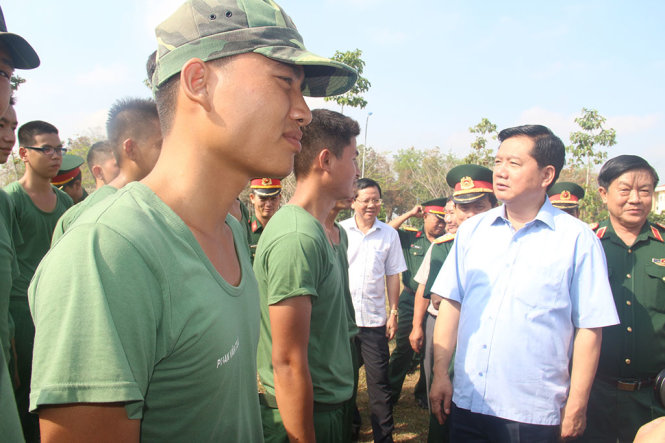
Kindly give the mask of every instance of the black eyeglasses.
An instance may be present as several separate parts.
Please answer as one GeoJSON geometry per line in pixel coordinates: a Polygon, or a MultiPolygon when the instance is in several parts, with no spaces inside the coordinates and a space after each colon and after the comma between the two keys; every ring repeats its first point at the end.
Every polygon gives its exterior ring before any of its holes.
{"type": "Polygon", "coordinates": [[[53,155],[54,153],[58,155],[64,155],[68,150],[68,149],[61,147],[53,147],[49,146],[39,147],[30,147],[26,146],[25,148],[28,149],[38,151],[45,155],[53,155]]]}

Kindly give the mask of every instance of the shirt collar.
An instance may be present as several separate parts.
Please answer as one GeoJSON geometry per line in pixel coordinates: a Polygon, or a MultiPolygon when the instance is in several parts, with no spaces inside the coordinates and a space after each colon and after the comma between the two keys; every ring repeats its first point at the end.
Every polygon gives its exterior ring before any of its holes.
{"type": "MultiPolygon", "coordinates": [[[[554,231],[555,227],[554,218],[557,209],[553,207],[548,197],[545,200],[534,219],[526,223],[525,226],[529,226],[538,221],[544,224],[554,231]]],[[[503,203],[500,207],[493,209],[494,213],[489,218],[490,224],[495,224],[498,220],[502,220],[506,224],[511,225],[506,215],[506,207],[503,203]]]]}

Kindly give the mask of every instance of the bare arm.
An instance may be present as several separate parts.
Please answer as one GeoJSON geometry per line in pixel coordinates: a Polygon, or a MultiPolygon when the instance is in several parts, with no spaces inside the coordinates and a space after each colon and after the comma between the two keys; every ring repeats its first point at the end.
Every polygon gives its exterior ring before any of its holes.
{"type": "Polygon", "coordinates": [[[315,437],[313,419],[313,389],[308,364],[308,345],[310,329],[311,307],[311,300],[309,296],[300,296],[287,299],[269,307],[272,336],[272,361],[274,369],[275,390],[278,407],[287,433],[291,441],[306,442],[315,442],[315,437]]]}
{"type": "Polygon", "coordinates": [[[397,316],[396,312],[399,300],[400,286],[400,274],[394,274],[385,276],[388,301],[390,311],[386,325],[386,337],[390,340],[394,337],[397,330],[397,316]]]}
{"type": "Polygon", "coordinates": [[[430,401],[433,414],[442,425],[445,422],[446,416],[450,414],[450,408],[453,391],[448,369],[456,346],[458,327],[460,316],[460,303],[447,299],[443,299],[440,305],[433,336],[434,353],[433,374],[433,379],[430,391],[430,401]]]}
{"type": "Polygon", "coordinates": [[[582,328],[577,330],[574,338],[573,349],[571,379],[569,396],[563,411],[561,429],[561,438],[571,438],[581,436],[585,430],[587,405],[592,385],[598,364],[602,339],[602,328],[586,329],[582,328]]]}
{"type": "Polygon", "coordinates": [[[387,224],[397,230],[405,221],[414,216],[419,217],[423,216],[422,206],[417,205],[409,211],[395,218],[387,224]]]}
{"type": "Polygon", "coordinates": [[[424,284],[419,284],[414,299],[414,307],[412,325],[412,329],[409,338],[412,349],[416,352],[420,352],[423,342],[423,322],[429,302],[429,300],[424,298],[425,286],[424,284]]]}
{"type": "Polygon", "coordinates": [[[109,404],[70,404],[45,407],[39,410],[41,441],[45,443],[61,443],[94,441],[99,443],[112,442],[139,442],[141,421],[137,419],[129,419],[123,404],[111,403],[109,404]]]}

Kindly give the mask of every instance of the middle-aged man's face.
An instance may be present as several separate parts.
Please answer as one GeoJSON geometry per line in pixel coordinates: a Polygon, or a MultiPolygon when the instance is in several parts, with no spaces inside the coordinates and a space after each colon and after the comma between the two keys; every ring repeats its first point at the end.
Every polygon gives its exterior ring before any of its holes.
{"type": "Polygon", "coordinates": [[[446,224],[445,229],[447,233],[451,234],[455,234],[457,230],[458,226],[458,222],[455,213],[455,203],[450,199],[445,206],[445,222],[446,224]]]}
{"type": "MultiPolygon", "coordinates": [[[[62,152],[58,153],[54,152],[48,155],[36,150],[21,148],[23,151],[22,158],[30,167],[34,173],[41,177],[51,179],[57,175],[61,165],[63,156],[62,152]]],[[[34,136],[33,147],[43,147],[62,148],[62,144],[57,133],[42,133],[34,136]]]]}
{"type": "Polygon", "coordinates": [[[446,227],[446,222],[438,217],[432,213],[425,213],[423,221],[423,227],[425,232],[428,236],[436,238],[444,234],[446,227]]]}
{"type": "Polygon", "coordinates": [[[4,44],[0,43],[0,113],[4,113],[9,105],[9,101],[11,96],[11,84],[10,79],[14,72],[14,65],[10,55],[4,44]]]}
{"type": "Polygon", "coordinates": [[[16,129],[18,125],[16,114],[13,106],[9,106],[2,117],[0,117],[0,164],[5,164],[8,158],[16,141],[16,129]]]}
{"type": "Polygon", "coordinates": [[[257,177],[285,177],[293,170],[293,156],[301,150],[302,127],[311,122],[311,113],[302,95],[301,87],[304,77],[304,68],[275,61],[258,54],[240,54],[224,65],[212,68],[210,81],[216,81],[212,99],[217,126],[210,129],[209,139],[224,149],[223,155],[226,163],[240,165],[251,175],[257,177]]]}
{"type": "Polygon", "coordinates": [[[487,211],[492,208],[488,195],[486,195],[481,198],[472,202],[468,203],[455,203],[455,214],[457,221],[458,225],[461,225],[464,221],[473,216],[480,213],[487,211]]]}
{"type": "Polygon", "coordinates": [[[493,174],[493,184],[494,192],[498,200],[502,201],[508,205],[523,202],[529,202],[542,199],[548,184],[546,180],[548,167],[540,168],[531,154],[534,143],[531,139],[525,136],[516,136],[503,141],[500,146],[495,159],[493,174]]]}
{"type": "Polygon", "coordinates": [[[256,216],[266,221],[270,219],[279,208],[281,199],[281,194],[276,195],[272,196],[263,196],[258,194],[250,193],[250,200],[254,207],[256,216]]]}
{"type": "Polygon", "coordinates": [[[613,224],[618,224],[626,228],[632,228],[637,229],[643,226],[652,207],[652,200],[655,186],[654,179],[648,171],[643,169],[639,169],[626,172],[612,181],[607,189],[600,187],[599,192],[603,201],[607,206],[613,224]]]}
{"type": "Polygon", "coordinates": [[[353,203],[352,206],[355,212],[355,216],[369,224],[373,224],[381,209],[381,197],[378,189],[372,186],[372,187],[365,188],[358,191],[353,203]]]}

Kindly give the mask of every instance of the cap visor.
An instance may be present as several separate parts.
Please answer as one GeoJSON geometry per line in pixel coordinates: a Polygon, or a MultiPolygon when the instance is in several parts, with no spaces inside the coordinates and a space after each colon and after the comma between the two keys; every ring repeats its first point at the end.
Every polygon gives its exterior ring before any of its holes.
{"type": "Polygon", "coordinates": [[[36,52],[28,42],[22,37],[16,34],[8,33],[0,33],[0,40],[10,53],[14,67],[17,69],[32,69],[38,67],[40,64],[40,60],[36,52]]]}
{"type": "Polygon", "coordinates": [[[480,192],[478,193],[467,193],[452,197],[453,202],[457,204],[465,204],[473,202],[480,199],[484,196],[491,194],[487,192],[480,192]]]}
{"type": "Polygon", "coordinates": [[[357,80],[358,74],[354,69],[342,63],[327,58],[321,57],[306,50],[284,46],[270,46],[255,49],[253,52],[261,54],[271,59],[285,63],[303,66],[305,77],[302,88],[303,95],[313,97],[322,97],[340,95],[351,89],[357,80]]]}

